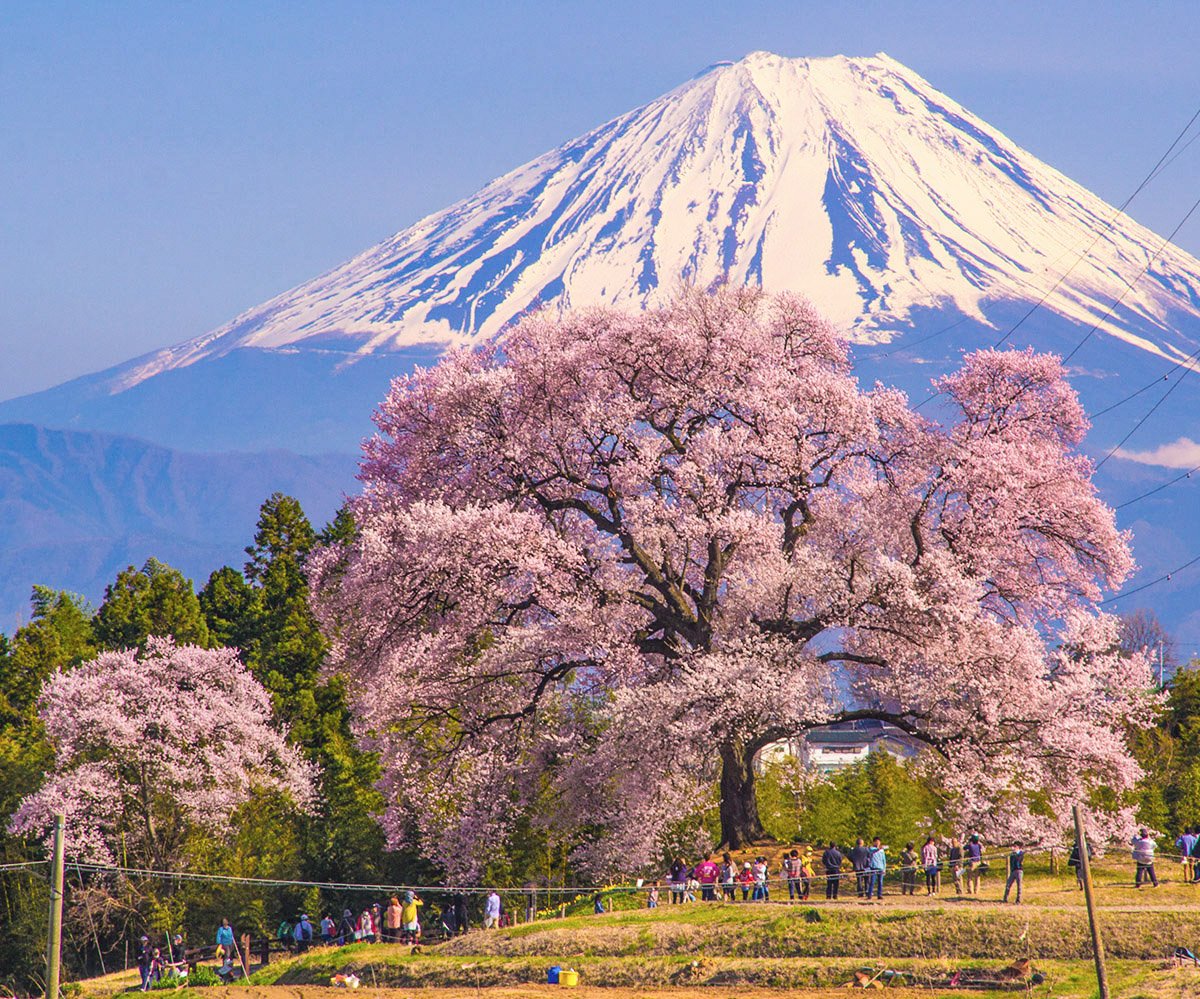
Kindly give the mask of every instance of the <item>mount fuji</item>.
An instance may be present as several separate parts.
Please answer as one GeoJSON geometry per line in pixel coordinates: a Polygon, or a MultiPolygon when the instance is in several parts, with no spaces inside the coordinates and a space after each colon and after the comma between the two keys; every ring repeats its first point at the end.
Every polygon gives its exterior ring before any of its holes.
{"type": "MultiPolygon", "coordinates": [[[[998,342],[1072,354],[1072,376],[1090,412],[1100,412],[1167,374],[1188,373],[1200,342],[1200,263],[1032,155],[890,57],[793,59],[756,51],[738,62],[716,64],[654,101],[614,119],[495,180],[471,197],[423,219],[333,270],[244,313],[213,332],[37,394],[0,403],[0,420],[146,437],[169,447],[211,452],[284,448],[306,453],[353,452],[391,376],[432,361],[446,348],[503,335],[506,326],[533,308],[563,309],[601,303],[636,308],[662,301],[686,282],[704,287],[727,280],[808,296],[852,340],[860,373],[926,395],[930,378],[955,365],[962,350],[998,342]]],[[[1179,418],[1199,401],[1189,380],[1131,445],[1146,447],[1200,431],[1179,418]]],[[[1153,459],[1109,462],[1102,484],[1114,504],[1163,480],[1153,459]]],[[[1156,501],[1139,507],[1150,552],[1200,551],[1200,539],[1182,535],[1156,501]]],[[[1152,392],[1098,420],[1089,446],[1106,453],[1155,396],[1152,392]]],[[[1167,502],[1197,499],[1185,484],[1167,502]]]]}

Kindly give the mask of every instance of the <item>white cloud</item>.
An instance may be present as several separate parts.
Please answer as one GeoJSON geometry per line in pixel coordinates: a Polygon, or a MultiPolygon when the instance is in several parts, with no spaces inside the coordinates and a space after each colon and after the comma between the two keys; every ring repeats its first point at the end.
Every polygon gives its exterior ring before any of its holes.
{"type": "Polygon", "coordinates": [[[1181,437],[1175,441],[1167,443],[1148,451],[1133,451],[1119,448],[1114,452],[1116,457],[1143,464],[1169,468],[1190,469],[1200,464],[1200,444],[1187,437],[1181,437]]]}

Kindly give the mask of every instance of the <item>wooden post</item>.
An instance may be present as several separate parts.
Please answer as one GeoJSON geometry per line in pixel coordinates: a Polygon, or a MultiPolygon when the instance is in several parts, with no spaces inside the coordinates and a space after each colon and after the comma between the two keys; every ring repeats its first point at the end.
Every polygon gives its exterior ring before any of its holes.
{"type": "Polygon", "coordinates": [[[1093,947],[1100,999],[1110,999],[1106,973],[1104,952],[1096,915],[1086,835],[1084,831],[1080,807],[1076,805],[1073,809],[1077,845],[1093,947]]]}
{"type": "Polygon", "coordinates": [[[46,999],[59,999],[64,873],[64,855],[65,815],[56,814],[53,837],[53,858],[51,875],[47,948],[46,999]]]}

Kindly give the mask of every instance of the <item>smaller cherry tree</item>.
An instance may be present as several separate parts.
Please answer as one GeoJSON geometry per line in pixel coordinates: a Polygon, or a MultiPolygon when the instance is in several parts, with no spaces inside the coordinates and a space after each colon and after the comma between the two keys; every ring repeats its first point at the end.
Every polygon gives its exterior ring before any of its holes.
{"type": "Polygon", "coordinates": [[[240,662],[235,650],[176,645],[171,639],[151,638],[145,648],[104,653],[78,667],[52,675],[42,689],[39,714],[55,753],[54,763],[42,788],[24,799],[10,823],[10,832],[31,836],[45,835],[58,812],[66,816],[66,850],[69,858],[96,863],[148,864],[161,870],[179,863],[191,829],[218,836],[229,834],[232,815],[259,790],[285,795],[303,811],[312,806],[314,771],[273,723],[269,695],[240,662]]]}

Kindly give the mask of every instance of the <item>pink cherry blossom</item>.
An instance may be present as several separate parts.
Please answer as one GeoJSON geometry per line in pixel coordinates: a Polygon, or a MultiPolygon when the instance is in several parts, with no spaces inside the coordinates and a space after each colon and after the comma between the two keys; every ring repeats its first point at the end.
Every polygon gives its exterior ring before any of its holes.
{"type": "Polygon", "coordinates": [[[354,515],[362,533],[352,547],[320,550],[310,561],[319,614],[334,643],[335,665],[352,676],[364,739],[383,754],[391,842],[415,841],[454,873],[477,874],[484,855],[536,799],[540,825],[594,871],[628,868],[653,857],[682,818],[705,806],[716,786],[724,841],[735,846],[759,836],[752,759],[765,744],[841,719],[886,719],[930,745],[960,814],[991,836],[1006,827],[1049,838],[1069,820],[1069,805],[1104,787],[1118,805],[1139,775],[1123,740],[1124,725],[1147,723],[1154,703],[1146,661],[1118,655],[1113,622],[1095,604],[1133,569],[1127,540],[1095,493],[1089,461],[1077,451],[1087,422],[1056,358],[1025,352],[979,351],[937,386],[951,414],[940,424],[921,416],[895,389],[858,387],[843,342],[810,305],[792,297],[724,289],[712,296],[688,291],[669,307],[636,315],[608,309],[528,316],[497,347],[451,353],[437,366],[397,380],[375,416],[379,431],[366,445],[354,515]]]}
{"type": "Polygon", "coordinates": [[[23,801],[9,826],[12,833],[44,835],[58,812],[66,815],[67,853],[72,858],[101,863],[129,860],[161,867],[178,860],[176,853],[190,823],[218,835],[228,832],[231,815],[259,789],[286,794],[303,810],[313,804],[314,771],[272,722],[269,695],[240,662],[235,650],[179,646],[169,639],[151,637],[145,649],[102,653],[96,659],[50,677],[42,691],[39,714],[55,753],[54,765],[43,786],[23,801]]]}

